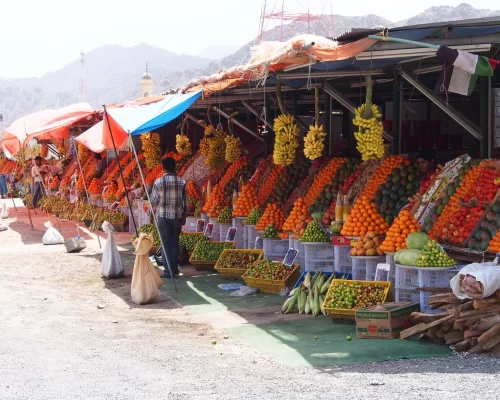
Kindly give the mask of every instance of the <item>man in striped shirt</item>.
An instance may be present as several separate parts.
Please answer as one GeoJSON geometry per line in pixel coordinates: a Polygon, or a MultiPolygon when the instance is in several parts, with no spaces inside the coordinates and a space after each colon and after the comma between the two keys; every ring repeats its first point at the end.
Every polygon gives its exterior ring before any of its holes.
{"type": "MultiPolygon", "coordinates": [[[[165,174],[154,183],[151,198],[151,208],[156,214],[158,223],[159,233],[162,239],[167,254],[165,255],[162,248],[162,258],[166,267],[165,259],[168,259],[170,267],[175,277],[179,275],[178,259],[179,255],[179,238],[183,224],[185,224],[188,210],[187,194],[185,181],[178,177],[175,172],[176,164],[173,158],[168,157],[162,160],[162,163],[165,174]]],[[[166,278],[171,278],[169,273],[166,268],[163,277],[166,278]]]]}

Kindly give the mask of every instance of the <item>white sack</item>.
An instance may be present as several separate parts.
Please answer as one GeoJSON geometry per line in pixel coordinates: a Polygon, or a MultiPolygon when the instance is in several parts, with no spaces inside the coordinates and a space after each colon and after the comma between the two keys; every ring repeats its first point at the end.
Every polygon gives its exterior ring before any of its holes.
{"type": "Polygon", "coordinates": [[[42,239],[43,244],[46,245],[64,244],[64,239],[62,235],[52,226],[50,222],[46,222],[44,225],[47,229],[47,230],[42,239]]]}
{"type": "Polygon", "coordinates": [[[124,275],[124,269],[119,252],[114,239],[114,230],[112,226],[108,221],[104,221],[102,228],[105,233],[107,233],[107,241],[103,253],[101,264],[101,273],[102,277],[111,279],[124,275]]]}
{"type": "Polygon", "coordinates": [[[462,281],[469,275],[475,278],[475,280],[481,284],[482,288],[482,296],[475,296],[476,299],[482,298],[486,298],[494,294],[497,289],[500,289],[500,265],[499,267],[497,258],[494,262],[486,263],[473,263],[468,265],[461,269],[457,275],[450,280],[450,286],[457,298],[462,299],[472,299],[473,297],[466,293],[462,285],[462,281]]]}
{"type": "Polygon", "coordinates": [[[7,219],[9,217],[9,213],[5,202],[4,201],[3,206],[0,212],[0,218],[3,219],[7,219]]]}

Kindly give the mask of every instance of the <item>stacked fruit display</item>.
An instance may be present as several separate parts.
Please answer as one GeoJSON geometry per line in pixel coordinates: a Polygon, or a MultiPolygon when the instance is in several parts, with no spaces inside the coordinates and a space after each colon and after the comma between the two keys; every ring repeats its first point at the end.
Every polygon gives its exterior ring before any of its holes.
{"type": "Polygon", "coordinates": [[[193,198],[197,200],[200,200],[200,195],[196,187],[195,181],[189,180],[186,186],[187,190],[187,195],[189,198],[193,198]]]}
{"type": "Polygon", "coordinates": [[[89,149],[85,146],[83,144],[79,143],[77,147],[78,157],[80,161],[86,160],[89,154],[89,149]]]}
{"type": "Polygon", "coordinates": [[[403,163],[398,167],[392,170],[385,183],[380,185],[378,190],[374,196],[376,208],[382,217],[390,224],[398,214],[404,204],[408,202],[408,198],[418,192],[421,174],[420,169],[416,163],[409,159],[405,159],[403,163]]]}
{"type": "Polygon", "coordinates": [[[142,143],[142,148],[147,168],[151,170],[158,165],[161,164],[162,154],[160,146],[160,136],[156,133],[146,132],[140,136],[142,143]]]}
{"type": "Polygon", "coordinates": [[[261,255],[256,252],[247,252],[236,250],[226,250],[220,257],[217,264],[217,268],[232,269],[247,269],[249,266],[257,261],[261,255]]]}
{"type": "Polygon", "coordinates": [[[244,217],[248,216],[252,209],[258,206],[257,195],[255,190],[253,186],[249,183],[242,187],[241,193],[233,211],[233,216],[238,217],[244,217]]]}
{"type": "Polygon", "coordinates": [[[230,207],[228,206],[226,206],[226,207],[222,209],[217,218],[217,223],[225,223],[223,224],[231,223],[232,221],[232,212],[230,207]]]}
{"type": "MultiPolygon", "coordinates": [[[[240,181],[245,182],[249,180],[255,171],[257,159],[250,159],[247,157],[240,157],[236,162],[232,164],[230,168],[234,168],[235,172],[231,179],[224,183],[224,195],[227,202],[232,202],[232,198],[235,191],[238,192],[240,187],[240,181]]],[[[225,180],[224,176],[221,181],[225,180]]]]}
{"type": "Polygon", "coordinates": [[[262,238],[267,239],[278,239],[279,237],[278,231],[276,229],[274,225],[275,224],[271,224],[267,226],[261,236],[262,238]]]}
{"type": "MultiPolygon", "coordinates": [[[[312,214],[316,212],[326,212],[334,201],[339,191],[348,177],[356,171],[358,167],[358,162],[347,159],[336,171],[332,180],[324,186],[319,196],[310,207],[309,212],[312,214]]],[[[327,220],[331,217],[330,215],[325,219],[326,225],[329,225],[334,218],[334,214],[332,219],[327,222],[327,220]]]]}
{"type": "Polygon", "coordinates": [[[456,265],[455,261],[446,254],[441,247],[437,245],[436,241],[433,240],[429,240],[422,250],[422,253],[419,259],[416,263],[416,266],[421,267],[451,267],[456,265]]]}
{"type": "Polygon", "coordinates": [[[323,153],[324,147],[324,139],[326,135],[324,131],[323,126],[319,126],[316,124],[310,126],[307,134],[304,140],[304,153],[307,158],[311,160],[314,160],[321,157],[323,153]]]}
{"type": "MultiPolygon", "coordinates": [[[[499,231],[500,225],[500,203],[496,201],[496,203],[492,205],[492,210],[496,217],[495,223],[496,229],[492,226],[492,221],[488,225],[488,230],[492,237],[492,239],[489,244],[488,250],[493,252],[500,253],[500,235],[499,231]]],[[[469,241],[469,248],[473,248],[469,241]]],[[[489,212],[487,216],[488,218],[489,212]]],[[[489,219],[491,219],[491,215],[490,217],[489,219]]]]}
{"type": "Polygon", "coordinates": [[[58,189],[60,182],[60,178],[57,176],[55,176],[49,186],[49,188],[53,190],[58,189]]]}
{"type": "MultiPolygon", "coordinates": [[[[294,206],[282,229],[286,232],[293,232],[303,220],[302,217],[307,217],[307,208],[303,198],[298,198],[294,204],[294,206]]],[[[304,229],[306,228],[306,224],[304,224],[304,229]]]]}
{"type": "Polygon", "coordinates": [[[385,254],[380,247],[381,245],[381,241],[374,232],[368,232],[366,236],[356,241],[351,249],[350,254],[353,256],[382,256],[385,254]]]}
{"type": "Polygon", "coordinates": [[[249,267],[244,276],[245,277],[260,279],[273,280],[286,280],[290,276],[293,271],[293,268],[288,267],[278,262],[274,262],[270,260],[262,260],[255,263],[249,267]]]}
{"type": "Polygon", "coordinates": [[[273,158],[274,164],[284,166],[291,165],[295,160],[297,148],[299,147],[298,138],[300,130],[292,115],[288,114],[282,114],[276,118],[274,122],[275,142],[274,147],[273,158]]]}
{"type": "Polygon", "coordinates": [[[233,162],[240,158],[241,154],[241,141],[239,137],[235,137],[234,135],[227,135],[225,138],[226,149],[225,152],[225,160],[228,162],[233,162]]]}
{"type": "Polygon", "coordinates": [[[269,203],[264,213],[258,222],[255,227],[256,230],[264,230],[268,225],[273,224],[278,231],[282,231],[283,225],[285,221],[285,217],[282,210],[275,204],[269,203]]]}
{"type": "Polygon", "coordinates": [[[394,221],[386,235],[385,239],[380,247],[381,250],[388,253],[392,253],[406,248],[406,241],[408,236],[413,233],[420,231],[420,227],[415,218],[411,215],[410,211],[405,209],[400,212],[398,216],[394,221]]]}
{"type": "Polygon", "coordinates": [[[279,176],[282,172],[282,167],[278,165],[273,166],[266,180],[262,182],[262,184],[258,192],[258,198],[259,204],[263,205],[263,206],[267,204],[268,199],[271,193],[274,188],[279,176]]]}
{"type": "Polygon", "coordinates": [[[191,256],[191,260],[198,261],[217,261],[224,249],[229,249],[233,248],[233,243],[214,243],[208,238],[204,236],[198,242],[191,256]]]}
{"type": "Polygon", "coordinates": [[[192,147],[189,139],[186,135],[182,134],[177,134],[176,137],[176,149],[178,153],[187,156],[192,154],[192,147]]]}
{"type": "Polygon", "coordinates": [[[268,201],[279,204],[284,204],[288,199],[295,188],[305,179],[308,174],[310,163],[303,156],[299,155],[293,164],[283,168],[281,172],[278,176],[275,184],[269,197],[268,201]]]}
{"type": "Polygon", "coordinates": [[[179,246],[184,248],[189,252],[187,253],[192,253],[199,241],[203,239],[204,238],[203,234],[189,234],[181,233],[179,237],[179,246]]]}
{"type": "Polygon", "coordinates": [[[102,192],[102,187],[100,186],[99,179],[95,178],[93,179],[92,180],[90,185],[88,188],[88,192],[91,194],[96,195],[100,195],[102,192]]]}
{"type": "Polygon", "coordinates": [[[309,222],[300,240],[303,242],[329,242],[331,237],[324,232],[319,223],[315,218],[310,222],[309,222]]]}
{"type": "Polygon", "coordinates": [[[341,167],[346,160],[345,158],[333,158],[322,168],[316,176],[307,193],[305,197],[306,206],[310,207],[314,204],[316,200],[320,195],[324,187],[332,181],[332,176],[335,176],[337,169],[341,167]]]}
{"type": "Polygon", "coordinates": [[[331,284],[326,296],[324,304],[324,308],[345,309],[349,309],[354,310],[373,306],[384,302],[385,293],[386,287],[375,283],[373,284],[364,283],[356,281],[349,281],[335,280],[331,284]]]}
{"type": "Polygon", "coordinates": [[[251,211],[248,216],[244,221],[244,224],[252,226],[257,225],[257,224],[262,217],[263,216],[263,212],[261,211],[259,207],[254,207],[251,211]]]}

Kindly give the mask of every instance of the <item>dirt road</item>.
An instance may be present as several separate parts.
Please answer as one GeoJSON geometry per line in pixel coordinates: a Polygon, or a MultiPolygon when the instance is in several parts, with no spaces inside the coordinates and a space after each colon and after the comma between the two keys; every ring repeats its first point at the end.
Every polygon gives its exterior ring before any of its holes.
{"type": "Polygon", "coordinates": [[[380,363],[367,365],[316,369],[285,367],[221,332],[198,323],[192,315],[163,293],[155,306],[135,306],[129,302],[131,271],[122,279],[104,283],[99,274],[100,255],[96,253],[97,245],[89,241],[89,248],[78,255],[67,254],[62,246],[42,246],[40,232],[31,232],[27,226],[24,232],[10,230],[0,233],[0,399],[56,400],[61,399],[287,399],[386,399],[389,393],[392,398],[419,399],[443,398],[466,399],[498,399],[500,359],[474,356],[380,363]]]}

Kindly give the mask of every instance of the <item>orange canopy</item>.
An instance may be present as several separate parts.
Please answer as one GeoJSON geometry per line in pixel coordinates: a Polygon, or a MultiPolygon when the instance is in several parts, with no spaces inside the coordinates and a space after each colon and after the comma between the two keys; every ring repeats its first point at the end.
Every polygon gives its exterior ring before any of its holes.
{"type": "Polygon", "coordinates": [[[69,137],[69,130],[72,124],[93,114],[94,110],[88,103],[80,103],[54,110],[45,110],[28,115],[17,120],[4,131],[4,137],[1,143],[2,149],[8,157],[15,155],[32,138],[49,139],[54,138],[58,140],[69,137]]]}

